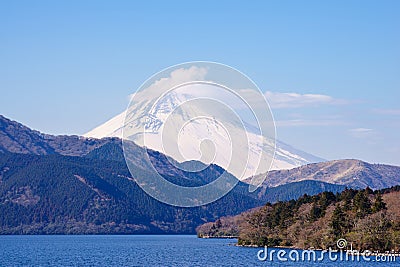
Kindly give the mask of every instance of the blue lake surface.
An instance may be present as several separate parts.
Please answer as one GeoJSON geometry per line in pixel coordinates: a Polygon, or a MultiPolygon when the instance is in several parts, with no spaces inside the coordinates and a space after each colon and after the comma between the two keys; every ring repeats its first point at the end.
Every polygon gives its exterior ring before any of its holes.
{"type": "MultiPolygon", "coordinates": [[[[191,235],[131,235],[127,236],[107,235],[66,236],[58,235],[56,236],[0,236],[0,266],[318,266],[400,266],[400,258],[396,258],[396,262],[376,262],[376,257],[371,257],[370,262],[360,261],[345,262],[340,260],[330,261],[327,255],[323,262],[294,262],[289,259],[287,262],[279,262],[275,255],[272,262],[268,258],[265,262],[258,259],[257,254],[260,248],[246,248],[234,246],[236,239],[201,239],[191,235]]],[[[290,251],[285,249],[287,258],[290,251]]]]}

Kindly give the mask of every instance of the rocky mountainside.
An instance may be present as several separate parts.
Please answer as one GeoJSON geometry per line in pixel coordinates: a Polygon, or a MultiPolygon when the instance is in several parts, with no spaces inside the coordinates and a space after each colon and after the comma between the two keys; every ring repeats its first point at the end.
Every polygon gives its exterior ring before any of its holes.
{"type": "Polygon", "coordinates": [[[307,180],[320,181],[333,184],[343,185],[354,188],[364,188],[369,187],[373,189],[379,189],[386,188],[400,184],[400,167],[380,164],[371,164],[359,160],[351,159],[346,160],[337,160],[325,162],[310,164],[289,170],[278,170],[269,172],[263,184],[263,188],[273,187],[294,182],[307,180]]]}

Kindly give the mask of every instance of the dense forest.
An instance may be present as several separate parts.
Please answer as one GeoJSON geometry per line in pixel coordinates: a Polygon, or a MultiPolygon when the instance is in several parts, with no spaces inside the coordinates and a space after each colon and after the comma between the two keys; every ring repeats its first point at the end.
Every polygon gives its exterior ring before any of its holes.
{"type": "Polygon", "coordinates": [[[353,249],[377,251],[400,250],[400,208],[398,204],[400,197],[400,185],[387,189],[373,191],[368,188],[361,190],[347,189],[340,193],[324,192],[314,196],[305,195],[296,200],[281,201],[274,204],[268,203],[261,208],[252,210],[233,217],[223,217],[212,223],[204,224],[197,229],[199,237],[238,236],[238,245],[249,246],[280,246],[301,248],[306,249],[311,247],[320,249],[335,248],[337,239],[343,238],[353,245],[353,249]]]}
{"type": "MultiPolygon", "coordinates": [[[[146,194],[136,183],[129,172],[124,162],[91,158],[50,155],[42,156],[6,153],[0,156],[0,233],[5,234],[82,234],[111,233],[115,234],[142,233],[194,233],[196,226],[207,221],[226,214],[237,214],[249,208],[262,205],[263,201],[236,192],[232,192],[216,202],[207,206],[189,209],[170,206],[159,202],[146,194]]],[[[186,182],[190,181],[194,184],[202,183],[200,174],[190,180],[186,177],[182,177],[182,181],[186,182]]],[[[144,169],[137,168],[136,175],[152,175],[144,169]]],[[[210,177],[218,172],[207,169],[203,171],[210,177]]]]}

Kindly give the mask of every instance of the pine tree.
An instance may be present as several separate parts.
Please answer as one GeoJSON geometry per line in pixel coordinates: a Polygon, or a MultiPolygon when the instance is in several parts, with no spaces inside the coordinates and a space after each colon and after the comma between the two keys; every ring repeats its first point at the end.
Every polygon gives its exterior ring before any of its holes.
{"type": "Polygon", "coordinates": [[[371,202],[367,193],[368,192],[364,190],[360,190],[354,197],[353,206],[354,211],[355,211],[358,218],[362,218],[371,213],[371,202]]]}
{"type": "Polygon", "coordinates": [[[319,203],[322,209],[325,210],[332,202],[336,201],[336,199],[335,194],[334,194],[331,192],[323,192],[320,197],[319,203]]]}
{"type": "Polygon", "coordinates": [[[324,211],[322,210],[320,206],[315,203],[313,203],[313,205],[310,211],[309,217],[311,222],[318,220],[318,219],[324,215],[324,211]]]}
{"type": "Polygon", "coordinates": [[[369,194],[367,195],[373,194],[373,190],[369,187],[366,187],[365,190],[366,194],[369,194]]]}
{"type": "Polygon", "coordinates": [[[344,213],[340,204],[337,204],[335,209],[332,215],[330,226],[332,229],[332,234],[336,237],[334,238],[342,237],[346,230],[347,225],[347,221],[346,214],[344,213]]]}
{"type": "Polygon", "coordinates": [[[216,222],[216,228],[221,228],[222,227],[222,223],[220,219],[219,218],[216,222]]]}
{"type": "Polygon", "coordinates": [[[340,198],[339,199],[344,201],[344,204],[343,209],[346,210],[346,211],[351,209],[352,207],[352,200],[353,200],[356,193],[354,189],[351,189],[347,188],[340,194],[340,198]]]}
{"type": "Polygon", "coordinates": [[[383,200],[380,192],[379,191],[375,198],[375,200],[373,204],[372,211],[374,213],[378,212],[382,210],[386,210],[387,209],[386,204],[383,200]]]}

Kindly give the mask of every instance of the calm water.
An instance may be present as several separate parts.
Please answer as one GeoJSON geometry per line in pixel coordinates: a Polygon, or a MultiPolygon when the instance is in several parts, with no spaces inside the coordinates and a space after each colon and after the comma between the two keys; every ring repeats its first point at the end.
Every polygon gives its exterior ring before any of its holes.
{"type": "MultiPolygon", "coordinates": [[[[245,248],[232,246],[236,240],[222,239],[199,239],[195,236],[145,236],[140,236],[0,236],[0,266],[122,266],[253,266],[321,266],[321,263],[299,263],[292,262],[278,263],[276,256],[274,262],[266,261],[262,262],[257,259],[258,248],[245,248]]],[[[355,262],[351,263],[337,262],[329,262],[327,258],[322,266],[364,266],[368,265],[381,266],[400,266],[400,259],[391,263],[377,263],[355,262]]]]}

